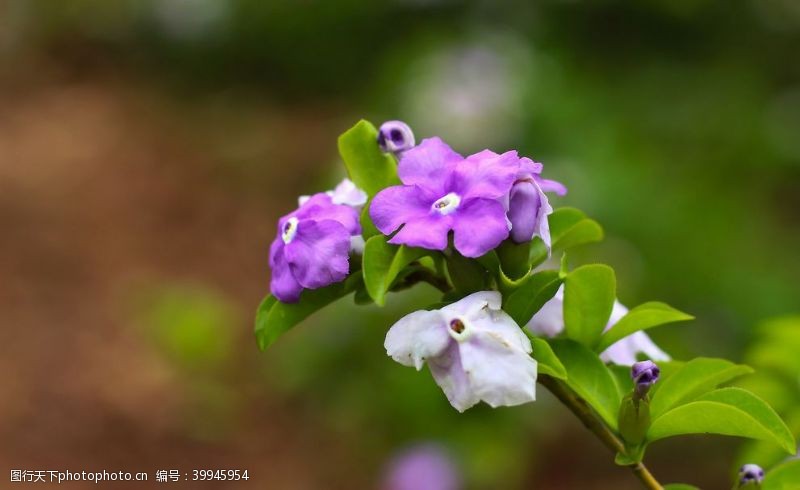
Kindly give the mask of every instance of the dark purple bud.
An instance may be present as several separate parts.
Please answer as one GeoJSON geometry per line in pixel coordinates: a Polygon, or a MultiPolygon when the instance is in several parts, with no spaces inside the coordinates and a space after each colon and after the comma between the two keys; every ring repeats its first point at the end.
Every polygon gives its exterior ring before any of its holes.
{"type": "Polygon", "coordinates": [[[378,144],[383,152],[389,152],[397,154],[412,148],[416,145],[413,133],[410,127],[405,122],[393,120],[385,122],[379,127],[378,144]]]}
{"type": "Polygon", "coordinates": [[[739,486],[747,485],[751,483],[760,484],[763,480],[764,476],[764,472],[762,468],[755,464],[745,464],[740,468],[738,476],[739,476],[739,486]]]}
{"type": "Polygon", "coordinates": [[[640,398],[643,398],[647,393],[652,385],[658,381],[660,374],[660,370],[656,364],[650,360],[634,363],[631,369],[631,375],[634,382],[636,395],[640,398]]]}

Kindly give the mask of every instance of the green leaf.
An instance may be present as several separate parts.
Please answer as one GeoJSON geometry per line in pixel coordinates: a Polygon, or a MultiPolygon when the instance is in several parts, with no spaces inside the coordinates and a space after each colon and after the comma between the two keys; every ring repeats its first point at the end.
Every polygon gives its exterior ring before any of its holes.
{"type": "Polygon", "coordinates": [[[767,472],[766,476],[762,484],[762,490],[796,490],[800,484],[800,459],[792,459],[779,465],[767,472]]]}
{"type": "Polygon", "coordinates": [[[457,292],[464,293],[486,290],[486,282],[488,278],[488,273],[484,268],[479,261],[472,260],[455,252],[446,257],[447,270],[450,281],[457,292]]]}
{"type": "Polygon", "coordinates": [[[395,159],[391,154],[383,153],[377,145],[378,130],[366,120],[362,120],[339,137],[338,142],[339,151],[347,169],[350,178],[358,187],[366,192],[370,198],[383,189],[389,186],[400,184],[397,174],[397,167],[395,159]]]}
{"type": "Polygon", "coordinates": [[[653,441],[677,435],[707,433],[744,437],[774,442],[793,455],[796,450],[794,438],[786,425],[768,404],[753,394],[740,388],[729,387],[709,392],[691,402],[675,407],[654,420],[648,432],[648,440],[653,441]]]}
{"type": "Polygon", "coordinates": [[[567,336],[581,342],[590,347],[595,347],[602,333],[608,322],[616,296],[616,281],[613,269],[605,265],[599,264],[592,264],[579,267],[568,274],[565,280],[564,303],[564,317],[567,336]]]}
{"type": "Polygon", "coordinates": [[[380,235],[380,231],[376,228],[369,215],[369,208],[371,201],[364,206],[361,212],[359,221],[362,229],[362,236],[365,241],[374,236],[380,235]]]}
{"type": "Polygon", "coordinates": [[[264,350],[272,344],[284,333],[313,313],[334,301],[356,290],[362,283],[362,277],[359,273],[348,277],[345,281],[318,289],[306,290],[302,293],[300,300],[296,303],[283,303],[276,300],[273,296],[269,295],[263,300],[257,311],[255,323],[255,334],[260,349],[264,350]]]}
{"type": "Polygon", "coordinates": [[[700,490],[699,488],[692,485],[680,483],[671,483],[673,484],[668,484],[663,487],[663,490],[700,490]]]}
{"type": "Polygon", "coordinates": [[[553,250],[562,250],[589,243],[600,241],[603,239],[603,231],[600,225],[593,220],[586,217],[584,213],[577,209],[565,207],[567,208],[560,208],[548,216],[551,233],[552,245],[553,250]]]}
{"type": "Polygon", "coordinates": [[[754,372],[749,366],[735,364],[724,359],[704,358],[697,358],[688,362],[667,378],[655,384],[650,394],[651,400],[651,413],[654,420],[675,406],[688,402],[721,384],[743,375],[754,372]]]}
{"type": "Polygon", "coordinates": [[[631,310],[610,329],[603,334],[596,349],[600,353],[621,339],[637,331],[651,328],[668,323],[690,320],[694,317],[675,309],[664,303],[658,302],[648,302],[636,307],[631,310]]]}
{"type": "Polygon", "coordinates": [[[506,240],[498,247],[495,250],[499,259],[503,273],[509,278],[513,280],[522,278],[530,272],[531,268],[530,263],[531,243],[530,241],[518,244],[510,240],[506,240]]]}
{"type": "Polygon", "coordinates": [[[545,340],[532,336],[525,328],[524,331],[530,338],[532,346],[532,355],[538,364],[538,372],[541,374],[546,374],[559,379],[565,380],[567,377],[566,369],[554,352],[549,344],[545,340]]]}
{"type": "Polygon", "coordinates": [[[503,309],[523,328],[540,308],[555,295],[561,283],[558,271],[539,271],[525,278],[525,280],[510,293],[504,296],[503,309]]]}
{"type": "Polygon", "coordinates": [[[566,384],[591,406],[612,429],[617,430],[617,415],[621,399],[614,376],[596,354],[585,346],[572,340],[566,339],[557,339],[550,342],[553,350],[566,369],[567,375],[566,384]]]}
{"type": "Polygon", "coordinates": [[[377,235],[367,240],[362,258],[364,283],[367,291],[376,304],[383,306],[385,302],[385,296],[402,269],[428,252],[424,249],[393,245],[387,243],[388,237],[377,235]]]}

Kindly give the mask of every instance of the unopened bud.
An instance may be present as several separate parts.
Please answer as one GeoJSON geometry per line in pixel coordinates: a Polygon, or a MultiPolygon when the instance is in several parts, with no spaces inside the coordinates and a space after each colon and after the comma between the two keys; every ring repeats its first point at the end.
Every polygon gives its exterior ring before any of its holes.
{"type": "Polygon", "coordinates": [[[415,143],[414,135],[410,127],[405,122],[394,120],[385,122],[380,126],[378,136],[378,144],[382,151],[398,154],[414,147],[415,143]]]}

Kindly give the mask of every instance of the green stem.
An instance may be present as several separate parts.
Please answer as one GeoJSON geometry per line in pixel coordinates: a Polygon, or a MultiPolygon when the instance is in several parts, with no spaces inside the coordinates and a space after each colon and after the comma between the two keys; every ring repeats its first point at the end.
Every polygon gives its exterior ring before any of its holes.
{"type": "MultiPolygon", "coordinates": [[[[625,453],[624,443],[598,418],[584,400],[580,399],[570,388],[560,381],[547,375],[539,374],[539,382],[544,386],[578,417],[585,427],[595,434],[609,449],[616,453],[625,453]]],[[[652,490],[663,490],[662,486],[649,471],[643,463],[639,462],[628,466],[637,478],[641,481],[645,488],[652,490]]]]}

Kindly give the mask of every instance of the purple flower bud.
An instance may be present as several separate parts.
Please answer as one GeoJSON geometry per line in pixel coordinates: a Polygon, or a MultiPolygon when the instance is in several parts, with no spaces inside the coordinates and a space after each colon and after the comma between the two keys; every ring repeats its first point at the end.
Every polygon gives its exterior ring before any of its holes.
{"type": "Polygon", "coordinates": [[[631,375],[635,385],[635,392],[639,398],[643,398],[647,393],[652,385],[658,381],[660,374],[660,370],[656,364],[650,360],[633,363],[631,370],[631,375]]]}
{"type": "Polygon", "coordinates": [[[378,144],[382,151],[394,153],[398,154],[414,147],[415,143],[414,135],[410,127],[405,122],[393,120],[385,122],[379,127],[378,144]]]}
{"type": "Polygon", "coordinates": [[[763,481],[764,475],[764,470],[759,466],[755,464],[745,464],[740,468],[738,476],[739,476],[739,487],[752,483],[759,484],[763,481]]]}

